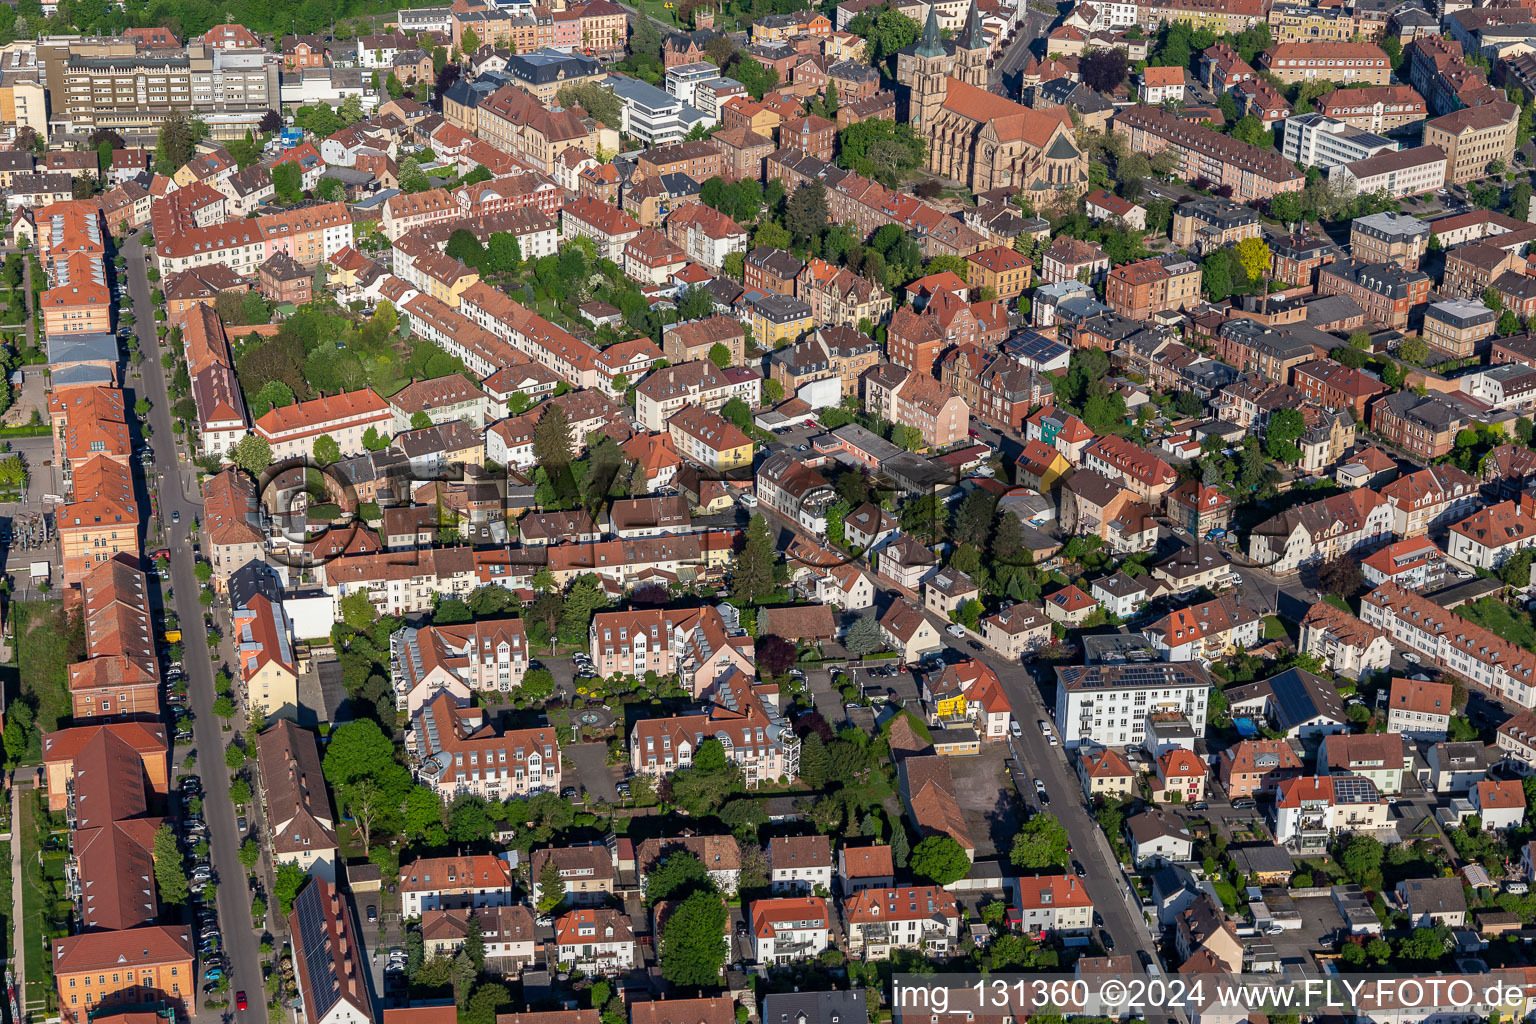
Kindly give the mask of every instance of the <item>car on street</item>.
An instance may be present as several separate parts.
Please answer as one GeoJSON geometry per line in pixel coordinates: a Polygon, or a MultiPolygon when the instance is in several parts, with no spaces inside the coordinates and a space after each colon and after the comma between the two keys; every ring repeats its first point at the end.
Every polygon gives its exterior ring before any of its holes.
{"type": "Polygon", "coordinates": [[[951,636],[958,638],[965,636],[965,631],[963,627],[957,623],[953,623],[946,627],[946,632],[951,636]]]}
{"type": "Polygon", "coordinates": [[[1022,730],[1019,724],[1015,721],[1010,723],[1010,734],[1015,738],[1022,738],[1022,730]]]}
{"type": "Polygon", "coordinates": [[[180,523],[180,514],[179,510],[172,510],[172,523],[180,523]]]}
{"type": "Polygon", "coordinates": [[[244,1011],[248,1009],[248,1003],[246,993],[243,989],[236,992],[236,1002],[237,1010],[244,1011]]]}
{"type": "Polygon", "coordinates": [[[1115,950],[1115,945],[1112,937],[1109,932],[1101,930],[1100,934],[1103,947],[1106,951],[1111,953],[1115,950]]]}
{"type": "Polygon", "coordinates": [[[1046,793],[1046,788],[1042,780],[1038,778],[1033,778],[1033,785],[1038,795],[1043,797],[1046,793]]]}
{"type": "Polygon", "coordinates": [[[1256,804],[1254,799],[1245,797],[1232,800],[1231,805],[1234,810],[1243,810],[1255,808],[1256,804]]]}
{"type": "Polygon", "coordinates": [[[984,645],[978,641],[974,640],[968,640],[967,645],[971,650],[979,652],[984,651],[984,645]]]}
{"type": "Polygon", "coordinates": [[[366,908],[366,919],[369,924],[376,923],[378,918],[377,907],[374,905],[368,905],[366,908]]]}
{"type": "Polygon", "coordinates": [[[1082,878],[1086,877],[1086,871],[1082,864],[1078,861],[1074,860],[1072,863],[1073,870],[1077,877],[1082,878]]]}

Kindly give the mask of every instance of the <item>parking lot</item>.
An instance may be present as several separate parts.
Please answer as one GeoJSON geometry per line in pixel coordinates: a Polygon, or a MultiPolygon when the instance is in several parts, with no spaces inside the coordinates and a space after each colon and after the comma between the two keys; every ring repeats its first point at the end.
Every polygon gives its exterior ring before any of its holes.
{"type": "MultiPolygon", "coordinates": [[[[1011,850],[1013,839],[1024,819],[1023,807],[1013,791],[1004,763],[1009,755],[1008,745],[999,742],[984,743],[978,755],[948,758],[961,808],[965,813],[977,857],[988,857],[998,854],[1007,855],[1011,850]]],[[[1064,799],[1073,799],[1073,794],[1052,794],[1064,799]]]]}

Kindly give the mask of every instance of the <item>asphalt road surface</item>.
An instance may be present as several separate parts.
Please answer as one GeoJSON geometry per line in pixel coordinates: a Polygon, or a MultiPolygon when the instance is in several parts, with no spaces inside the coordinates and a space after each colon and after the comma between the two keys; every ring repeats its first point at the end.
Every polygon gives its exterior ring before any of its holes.
{"type": "MultiPolygon", "coordinates": [[[[207,656],[207,635],[194,567],[192,523],[203,515],[200,501],[188,500],[186,493],[198,494],[195,464],[181,462],[161,360],[164,350],[156,336],[155,306],[146,273],[145,253],[136,234],[121,246],[126,259],[127,295],[132,301],[140,347],[145,354],[141,387],[152,405],[150,416],[160,517],[170,555],[173,605],[180,624],[190,707],[195,717],[193,730],[204,794],[204,816],[209,828],[212,866],[216,880],[219,917],[231,983],[225,1019],[247,1024],[265,1024],[266,1014],[257,936],[251,926],[249,891],[237,854],[240,843],[223,755],[227,742],[221,734],[220,720],[212,714],[214,669],[207,656]],[[234,992],[248,993],[250,1010],[235,1011],[234,992]],[[180,523],[172,524],[172,511],[179,511],[180,523]]],[[[212,1020],[214,1013],[200,1010],[203,998],[200,986],[187,1001],[193,1015],[212,1020]]],[[[124,402],[131,409],[138,396],[130,392],[124,402]]],[[[149,515],[148,495],[141,495],[142,507],[149,515]]]]}

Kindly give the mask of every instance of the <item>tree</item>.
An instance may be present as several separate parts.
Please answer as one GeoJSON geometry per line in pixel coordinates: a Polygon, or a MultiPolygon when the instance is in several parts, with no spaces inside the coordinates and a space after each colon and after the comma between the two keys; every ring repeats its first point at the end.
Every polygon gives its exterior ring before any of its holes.
{"type": "Polygon", "coordinates": [[[1128,70],[1128,64],[1125,50],[1117,48],[1094,50],[1079,59],[1079,73],[1083,83],[1096,91],[1107,94],[1112,92],[1125,80],[1128,70]]]}
{"type": "Polygon", "coordinates": [[[1344,554],[1323,564],[1317,570],[1318,587],[1326,593],[1346,598],[1353,597],[1363,589],[1366,582],[1358,559],[1344,554]]]}
{"type": "Polygon", "coordinates": [[[825,186],[817,179],[801,185],[789,199],[785,216],[785,225],[797,240],[808,241],[819,236],[829,220],[825,186]]]}
{"type": "Polygon", "coordinates": [[[645,886],[644,900],[648,907],[662,901],[674,901],[698,891],[715,892],[714,884],[701,861],[691,853],[677,852],[667,856],[656,869],[648,873],[645,886]]]}
{"type": "Polygon", "coordinates": [[[795,664],[798,653],[797,646],[793,640],[771,634],[758,637],[755,648],[755,657],[759,668],[769,676],[778,676],[788,672],[795,664]]]}
{"type": "Polygon", "coordinates": [[[880,649],[884,642],[878,623],[871,615],[861,615],[849,627],[844,639],[844,645],[850,654],[856,657],[861,657],[880,649]]]}
{"type": "Polygon", "coordinates": [[[744,85],[754,100],[761,100],[765,94],[775,88],[779,83],[779,73],[774,67],[766,66],[751,56],[744,56],[735,67],[733,74],[735,79],[744,85]]]}
{"type": "Polygon", "coordinates": [[[1381,868],[1385,851],[1383,844],[1373,836],[1358,833],[1351,836],[1344,845],[1340,858],[1340,862],[1351,879],[1363,886],[1376,889],[1381,883],[1381,868]]]}
{"type": "Polygon", "coordinates": [[[315,440],[313,448],[313,455],[316,462],[322,467],[332,465],[340,460],[341,454],[338,442],[329,434],[322,434],[315,440]]]}
{"type": "Polygon", "coordinates": [[[253,797],[249,782],[243,777],[237,777],[230,783],[229,792],[229,798],[232,804],[238,807],[248,805],[253,797]]]}
{"type": "Polygon", "coordinates": [[[937,885],[944,886],[964,877],[970,871],[971,863],[964,850],[955,839],[947,835],[926,837],[911,852],[910,867],[915,874],[929,879],[937,885]]]}
{"type": "Polygon", "coordinates": [[[1250,281],[1257,281],[1269,271],[1271,252],[1269,247],[1260,236],[1242,239],[1235,248],[1238,263],[1246,273],[1250,281]]]}
{"type": "Polygon", "coordinates": [[[753,516],[747,529],[744,547],[737,557],[732,575],[732,584],[737,594],[750,603],[756,603],[773,591],[776,585],[774,574],[775,550],[766,519],[760,513],[753,516]]]}
{"type": "Polygon", "coordinates": [[[1255,146],[1271,147],[1272,142],[1270,130],[1265,127],[1263,121],[1252,113],[1241,118],[1233,127],[1231,133],[1233,138],[1255,146]]]}
{"type": "Polygon", "coordinates": [[[270,443],[263,438],[253,434],[248,434],[235,445],[231,456],[232,462],[252,476],[259,477],[272,463],[272,453],[270,443]]]}
{"type": "Polygon", "coordinates": [[[394,758],[394,743],[372,719],[362,718],[344,724],[333,731],[322,764],[323,774],[334,788],[347,787],[365,778],[370,779],[388,795],[399,783],[399,773],[405,773],[405,787],[410,788],[409,774],[394,758]]]}
{"type": "Polygon", "coordinates": [[[872,119],[849,125],[840,131],[837,161],[840,166],[879,181],[889,187],[897,186],[904,174],[922,165],[926,152],[926,144],[909,123],[900,123],[887,119],[872,119]]]}
{"type": "Polygon", "coordinates": [[[565,890],[564,883],[554,857],[552,855],[547,858],[539,876],[538,897],[536,906],[541,916],[548,916],[556,912],[565,901],[565,890]]]}
{"type": "Polygon", "coordinates": [[[1421,338],[1409,338],[1400,344],[1397,351],[1398,357],[1406,362],[1418,366],[1422,366],[1428,361],[1429,353],[1427,344],[1421,338]]]}
{"type": "Polygon", "coordinates": [[[535,462],[552,478],[567,468],[573,457],[573,446],[568,415],[563,407],[551,401],[535,426],[532,446],[535,462]]]}
{"type": "Polygon", "coordinates": [[[180,905],[186,903],[189,892],[189,886],[176,833],[168,823],[162,823],[155,832],[153,846],[154,875],[160,899],[167,904],[180,905]]]}
{"type": "MultiPolygon", "coordinates": [[[[461,1024],[495,1024],[498,1014],[512,1006],[512,1000],[509,990],[502,984],[492,982],[478,985],[473,992],[459,1017],[461,1024]]],[[[471,927],[477,927],[479,918],[472,914],[470,916],[471,927]]],[[[483,954],[476,971],[483,970],[483,954]]],[[[466,953],[469,947],[466,941],[466,953]]],[[[475,959],[471,953],[470,960],[475,959]]],[[[483,939],[481,945],[483,951],[483,939]]]]}
{"type": "Polygon", "coordinates": [[[302,867],[292,861],[276,865],[273,892],[277,899],[280,912],[285,918],[292,912],[293,904],[298,894],[309,880],[309,876],[302,867]]]}
{"type": "Polygon", "coordinates": [[[288,160],[271,167],[269,172],[276,196],[280,202],[291,205],[300,202],[303,196],[301,167],[294,160],[288,160]]]}
{"type": "Polygon", "coordinates": [[[1520,331],[1520,323],[1518,315],[1511,310],[1506,309],[1501,313],[1497,323],[1497,330],[1500,335],[1510,335],[1520,331]]]}
{"type": "Polygon", "coordinates": [[[195,152],[196,141],[189,120],[181,115],[173,115],[163,122],[159,132],[157,144],[157,162],[165,173],[173,174],[187,163],[195,152]]]}
{"type": "Polygon", "coordinates": [[[1011,862],[1017,867],[1036,871],[1049,868],[1064,868],[1067,862],[1068,835],[1054,814],[1040,812],[1024,823],[1015,839],[1010,855],[1011,862]]]}
{"type": "Polygon", "coordinates": [[[1264,447],[1265,455],[1282,462],[1293,463],[1301,459],[1302,451],[1296,443],[1306,428],[1304,417],[1298,409],[1292,408],[1279,409],[1271,415],[1265,431],[1264,447]]]}
{"type": "Polygon", "coordinates": [[[247,838],[240,848],[237,854],[238,859],[244,869],[248,872],[253,872],[260,858],[260,848],[254,839],[247,838]]]}
{"type": "Polygon", "coordinates": [[[717,984],[728,953],[726,936],[727,913],[725,904],[717,894],[698,891],[687,898],[672,912],[662,932],[659,959],[662,975],[674,986],[685,987],[713,986],[717,984]]]}

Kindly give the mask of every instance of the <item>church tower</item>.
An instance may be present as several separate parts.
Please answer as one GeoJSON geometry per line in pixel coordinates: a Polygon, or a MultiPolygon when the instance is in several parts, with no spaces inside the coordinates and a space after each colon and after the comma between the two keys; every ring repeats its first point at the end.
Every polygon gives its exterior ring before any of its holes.
{"type": "Polygon", "coordinates": [[[923,33],[914,51],[915,64],[909,113],[915,132],[923,134],[944,103],[947,93],[947,70],[948,56],[940,36],[935,5],[931,4],[923,33]]]}
{"type": "Polygon", "coordinates": [[[955,42],[952,77],[979,88],[986,88],[988,79],[986,63],[988,46],[985,34],[981,26],[979,12],[976,2],[972,0],[964,27],[955,42]]]}

